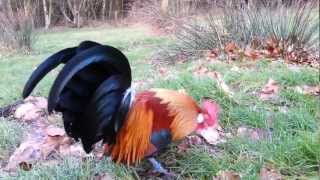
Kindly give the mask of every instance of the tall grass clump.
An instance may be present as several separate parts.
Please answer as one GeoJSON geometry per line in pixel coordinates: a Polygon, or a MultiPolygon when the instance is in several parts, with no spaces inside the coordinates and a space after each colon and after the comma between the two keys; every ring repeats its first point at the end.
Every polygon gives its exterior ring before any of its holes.
{"type": "Polygon", "coordinates": [[[30,50],[35,40],[35,33],[32,16],[27,15],[24,13],[19,11],[12,14],[0,12],[0,47],[5,48],[20,50],[30,50]]]}
{"type": "Polygon", "coordinates": [[[306,2],[296,0],[289,4],[273,3],[266,1],[249,7],[248,5],[236,6],[231,3],[219,8],[215,8],[213,12],[209,12],[207,16],[188,21],[180,26],[175,35],[177,42],[174,46],[169,49],[164,51],[163,55],[169,60],[180,59],[176,57],[198,57],[213,49],[218,49],[223,50],[228,43],[233,42],[237,44],[240,48],[244,48],[248,46],[253,46],[258,49],[264,47],[268,42],[272,41],[278,46],[282,57],[286,56],[286,53],[295,50],[302,50],[311,53],[316,53],[316,56],[319,57],[318,51],[319,47],[319,1],[310,1],[306,2]]]}

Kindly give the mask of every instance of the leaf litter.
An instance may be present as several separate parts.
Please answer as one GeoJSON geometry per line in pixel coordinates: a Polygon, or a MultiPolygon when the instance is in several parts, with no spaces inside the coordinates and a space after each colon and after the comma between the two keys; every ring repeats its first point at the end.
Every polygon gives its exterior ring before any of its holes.
{"type": "Polygon", "coordinates": [[[274,80],[270,78],[265,86],[263,87],[259,93],[259,96],[261,100],[271,100],[277,98],[278,92],[279,94],[280,87],[278,83],[274,80]]]}
{"type": "Polygon", "coordinates": [[[320,85],[312,86],[306,85],[302,85],[304,86],[297,86],[295,87],[295,91],[302,94],[316,96],[320,96],[320,85]]]}
{"type": "Polygon", "coordinates": [[[24,122],[27,122],[29,126],[29,130],[28,131],[25,139],[13,153],[10,157],[8,162],[4,170],[14,172],[19,168],[25,170],[30,170],[32,167],[32,165],[40,161],[56,162],[64,156],[68,156],[83,157],[87,156],[82,147],[80,143],[75,141],[67,136],[64,129],[50,123],[46,111],[47,102],[45,98],[35,97],[31,97],[24,100],[23,104],[19,105],[16,110],[14,117],[24,122]]]}

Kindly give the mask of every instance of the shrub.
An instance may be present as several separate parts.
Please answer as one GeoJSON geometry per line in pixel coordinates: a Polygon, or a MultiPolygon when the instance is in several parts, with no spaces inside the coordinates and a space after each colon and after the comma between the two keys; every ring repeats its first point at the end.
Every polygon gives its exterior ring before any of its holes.
{"type": "MultiPolygon", "coordinates": [[[[296,0],[290,4],[281,4],[267,3],[267,1],[263,1],[260,6],[250,7],[245,6],[235,7],[231,4],[225,6],[208,14],[205,18],[191,20],[179,26],[179,30],[176,31],[175,37],[177,42],[173,47],[162,52],[166,59],[173,61],[182,56],[191,58],[202,56],[209,51],[217,48],[223,50],[228,43],[233,42],[242,48],[244,48],[250,45],[256,48],[262,48],[266,42],[271,40],[278,44],[281,55],[284,59],[288,52],[295,50],[301,50],[316,54],[319,47],[319,14],[318,1],[305,2],[296,0]]],[[[319,57],[318,53],[316,56],[319,57]]]]}
{"type": "Polygon", "coordinates": [[[7,48],[14,49],[30,50],[35,40],[35,35],[33,23],[33,18],[30,16],[28,16],[21,12],[17,12],[12,15],[0,12],[0,45],[7,48]]]}
{"type": "Polygon", "coordinates": [[[132,4],[130,14],[132,18],[141,22],[145,22],[149,23],[162,31],[169,32],[173,32],[175,29],[177,24],[176,23],[182,19],[189,19],[192,15],[203,13],[204,9],[208,9],[212,6],[210,1],[206,1],[192,0],[188,1],[182,0],[173,0],[175,1],[167,0],[169,1],[161,0],[163,1],[157,0],[146,0],[144,1],[136,1],[132,4]]]}

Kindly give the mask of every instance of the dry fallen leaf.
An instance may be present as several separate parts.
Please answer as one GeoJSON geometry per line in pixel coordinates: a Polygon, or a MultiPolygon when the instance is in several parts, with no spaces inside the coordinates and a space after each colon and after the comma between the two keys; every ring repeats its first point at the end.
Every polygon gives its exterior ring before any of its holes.
{"type": "Polygon", "coordinates": [[[27,97],[24,101],[25,102],[29,102],[35,105],[36,107],[37,108],[42,109],[46,109],[47,107],[47,99],[43,97],[36,97],[31,96],[27,97]]]}
{"type": "Polygon", "coordinates": [[[241,179],[239,174],[236,173],[231,171],[220,171],[216,174],[218,175],[212,179],[215,180],[239,180],[241,179]]]}
{"type": "Polygon", "coordinates": [[[215,48],[207,52],[206,56],[205,54],[207,60],[210,61],[215,60],[219,55],[219,49],[217,48],[215,48]]]}
{"type": "Polygon", "coordinates": [[[19,167],[25,171],[30,171],[32,168],[32,164],[30,164],[26,162],[20,162],[19,165],[19,167]]]}
{"type": "Polygon", "coordinates": [[[36,108],[36,106],[34,104],[30,103],[26,103],[18,106],[14,114],[14,118],[23,120],[24,121],[31,121],[40,117],[41,115],[41,109],[36,108]]]}
{"type": "Polygon", "coordinates": [[[186,152],[186,150],[191,146],[189,145],[187,140],[185,140],[181,142],[177,147],[177,153],[182,153],[186,152]]]}
{"type": "Polygon", "coordinates": [[[204,138],[207,143],[214,145],[224,142],[225,142],[225,137],[226,137],[222,129],[218,124],[216,127],[210,127],[203,129],[197,131],[198,134],[204,138]]]}
{"type": "Polygon", "coordinates": [[[64,136],[65,134],[65,130],[61,128],[51,125],[49,126],[45,129],[45,133],[46,132],[48,136],[53,136],[51,137],[56,136],[64,136]]]}
{"type": "Polygon", "coordinates": [[[161,68],[158,68],[159,73],[164,76],[165,75],[169,74],[168,73],[168,69],[164,67],[159,67],[161,68]]]}
{"type": "Polygon", "coordinates": [[[232,53],[234,53],[240,49],[237,45],[236,43],[232,42],[228,43],[227,43],[224,49],[227,54],[232,53]]]}
{"type": "Polygon", "coordinates": [[[283,179],[280,173],[280,172],[275,169],[271,167],[265,166],[266,167],[262,167],[262,169],[260,171],[260,179],[263,180],[279,180],[283,179]]]}
{"type": "Polygon", "coordinates": [[[23,120],[24,121],[31,121],[37,119],[38,119],[46,113],[44,113],[47,106],[47,101],[45,98],[41,97],[35,97],[31,96],[22,101],[25,103],[23,103],[18,106],[17,107],[14,114],[14,118],[23,120]]]}
{"type": "Polygon", "coordinates": [[[273,38],[270,38],[266,40],[266,46],[264,51],[263,49],[263,54],[268,58],[275,58],[280,57],[281,53],[280,53],[281,51],[279,45],[279,41],[273,38]]]}
{"type": "Polygon", "coordinates": [[[280,88],[279,89],[279,84],[277,82],[270,78],[267,83],[262,89],[259,94],[260,98],[260,99],[265,100],[269,100],[275,97],[278,93],[280,88]]]}
{"type": "Polygon", "coordinates": [[[259,58],[260,56],[260,54],[258,53],[259,52],[249,47],[247,47],[244,51],[244,56],[252,60],[255,60],[259,58]]]}
{"type": "Polygon", "coordinates": [[[299,86],[295,87],[295,90],[300,93],[308,95],[319,96],[320,94],[320,85],[315,86],[311,86],[305,85],[303,86],[299,86]]]}
{"type": "Polygon", "coordinates": [[[218,87],[225,92],[225,94],[229,96],[229,97],[233,97],[233,93],[234,94],[230,89],[228,85],[227,85],[223,79],[221,74],[218,72],[208,72],[208,74],[207,72],[208,76],[215,80],[216,80],[218,87]]]}
{"type": "Polygon", "coordinates": [[[194,72],[195,75],[201,75],[199,76],[204,75],[210,71],[206,68],[207,67],[201,66],[197,68],[194,72]]]}
{"type": "Polygon", "coordinates": [[[224,50],[227,55],[229,60],[231,59],[232,60],[239,59],[242,53],[242,50],[238,47],[236,43],[232,42],[228,43],[227,43],[224,49],[224,50]]]}
{"type": "Polygon", "coordinates": [[[114,180],[115,179],[112,174],[108,173],[97,173],[96,175],[95,173],[94,180],[114,180]]]}
{"type": "Polygon", "coordinates": [[[178,151],[177,152],[179,153],[186,152],[186,150],[190,147],[194,145],[200,145],[205,144],[204,140],[200,137],[195,135],[193,135],[186,137],[177,147],[178,151]]]}
{"type": "Polygon", "coordinates": [[[239,137],[248,138],[252,140],[259,140],[264,139],[269,137],[271,132],[265,129],[255,128],[251,128],[242,126],[237,129],[237,136],[239,137]]]}
{"type": "Polygon", "coordinates": [[[63,133],[59,132],[59,128],[55,127],[50,127],[51,131],[44,128],[40,128],[32,130],[30,134],[28,135],[26,139],[14,152],[11,156],[5,170],[11,171],[15,171],[20,163],[24,162],[30,164],[31,164],[40,160],[50,160],[50,156],[55,153],[59,153],[61,155],[66,155],[81,156],[81,157],[85,154],[80,144],[72,144],[73,141],[63,133]]]}

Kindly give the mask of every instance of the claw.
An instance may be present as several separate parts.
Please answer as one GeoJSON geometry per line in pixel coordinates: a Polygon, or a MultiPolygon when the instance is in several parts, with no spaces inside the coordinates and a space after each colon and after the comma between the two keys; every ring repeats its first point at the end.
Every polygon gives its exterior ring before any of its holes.
{"type": "Polygon", "coordinates": [[[154,169],[153,170],[154,173],[158,173],[160,174],[167,179],[169,178],[169,179],[175,176],[173,173],[171,173],[161,165],[161,163],[156,160],[156,159],[152,157],[147,159],[149,160],[149,161],[152,165],[154,169]]]}

